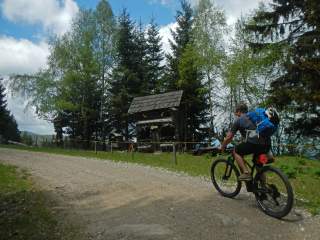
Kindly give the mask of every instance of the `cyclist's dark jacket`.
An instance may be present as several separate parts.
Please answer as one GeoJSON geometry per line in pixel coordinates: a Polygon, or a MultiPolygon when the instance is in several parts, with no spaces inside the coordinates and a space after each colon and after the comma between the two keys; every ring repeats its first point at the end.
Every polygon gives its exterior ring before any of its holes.
{"type": "MultiPolygon", "coordinates": [[[[238,130],[241,134],[243,139],[245,139],[247,134],[246,130],[255,130],[256,128],[255,124],[251,122],[251,120],[245,115],[247,114],[243,114],[238,118],[236,119],[232,126],[230,131],[235,135],[237,132],[238,130]]],[[[271,145],[271,141],[270,137],[266,137],[256,136],[257,137],[252,137],[247,139],[247,142],[254,144],[264,145],[269,146],[271,145]]]]}

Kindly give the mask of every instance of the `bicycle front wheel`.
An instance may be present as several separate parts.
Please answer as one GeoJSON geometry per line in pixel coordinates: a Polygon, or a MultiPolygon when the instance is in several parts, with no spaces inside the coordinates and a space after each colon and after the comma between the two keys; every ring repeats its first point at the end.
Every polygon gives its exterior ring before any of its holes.
{"type": "Polygon", "coordinates": [[[271,166],[264,166],[260,173],[256,175],[255,180],[257,186],[257,190],[255,194],[256,200],[260,208],[267,214],[273,217],[280,218],[285,217],[291,210],[293,206],[294,198],[292,187],[287,177],[278,169],[271,166]]]}
{"type": "Polygon", "coordinates": [[[223,196],[231,198],[235,197],[240,191],[241,189],[241,183],[242,182],[238,181],[239,172],[235,166],[235,165],[224,159],[219,159],[215,161],[214,161],[211,167],[211,179],[213,184],[219,193],[223,196]]]}

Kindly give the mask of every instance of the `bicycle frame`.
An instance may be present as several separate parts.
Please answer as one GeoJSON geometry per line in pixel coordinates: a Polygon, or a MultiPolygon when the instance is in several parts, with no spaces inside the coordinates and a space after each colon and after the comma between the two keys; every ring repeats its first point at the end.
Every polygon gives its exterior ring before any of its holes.
{"type": "MultiPolygon", "coordinates": [[[[263,166],[260,166],[255,163],[255,159],[256,157],[254,154],[252,160],[253,164],[252,165],[246,160],[244,158],[244,162],[250,169],[252,180],[250,181],[246,181],[245,183],[247,191],[255,193],[255,192],[259,192],[259,190],[255,181],[255,177],[261,170],[263,166]]],[[[235,160],[232,154],[228,156],[227,161],[233,164],[234,165],[235,160]]],[[[225,174],[226,177],[230,176],[231,172],[231,170],[227,175],[227,172],[225,174]]],[[[236,166],[239,170],[240,170],[238,166],[236,166]]],[[[225,170],[227,171],[227,169],[225,170]]]]}

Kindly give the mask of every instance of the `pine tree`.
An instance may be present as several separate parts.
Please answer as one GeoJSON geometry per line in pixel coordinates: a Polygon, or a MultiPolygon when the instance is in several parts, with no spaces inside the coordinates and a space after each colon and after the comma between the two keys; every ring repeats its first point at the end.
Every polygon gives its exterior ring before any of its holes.
{"type": "Polygon", "coordinates": [[[179,64],[178,68],[179,72],[179,80],[177,85],[179,89],[183,90],[183,98],[181,104],[181,108],[183,109],[184,117],[183,116],[185,128],[182,134],[182,139],[185,141],[198,141],[202,140],[203,136],[200,129],[200,124],[204,125],[207,121],[208,107],[209,107],[207,97],[208,93],[208,89],[202,84],[203,76],[201,69],[201,65],[199,63],[200,57],[192,44],[188,44],[185,49],[179,60],[179,64]]]}
{"type": "Polygon", "coordinates": [[[13,115],[9,113],[8,118],[8,120],[6,128],[5,135],[8,140],[16,141],[20,141],[20,131],[18,129],[18,125],[13,115]]]}
{"type": "Polygon", "coordinates": [[[290,112],[296,116],[287,129],[291,133],[306,135],[320,135],[320,96],[319,92],[320,88],[320,66],[319,62],[320,42],[320,6],[317,0],[308,0],[304,1],[290,0],[286,1],[280,0],[273,0],[268,10],[261,10],[256,13],[253,23],[248,25],[247,29],[255,34],[257,40],[251,44],[257,51],[267,45],[274,45],[283,46],[285,60],[282,66],[282,70],[279,75],[271,84],[270,99],[270,103],[274,104],[279,108],[290,112]]]}
{"type": "Polygon", "coordinates": [[[111,111],[112,117],[112,125],[117,131],[123,133],[127,140],[129,137],[129,119],[127,113],[131,102],[133,98],[140,95],[144,86],[143,82],[140,62],[143,57],[142,50],[144,49],[136,45],[138,41],[142,40],[137,36],[134,23],[132,22],[125,8],[119,18],[117,40],[116,46],[117,60],[116,67],[114,68],[110,92],[111,92],[111,103],[112,107],[111,111]]]}
{"type": "Polygon", "coordinates": [[[20,141],[20,134],[16,121],[14,117],[7,108],[7,102],[5,98],[6,97],[5,90],[5,89],[2,83],[3,80],[0,77],[0,136],[6,140],[20,141]]]}
{"type": "Polygon", "coordinates": [[[3,87],[2,83],[3,79],[1,77],[0,79],[0,111],[1,117],[4,113],[5,115],[7,104],[7,102],[5,98],[6,97],[4,85],[3,87]]]}
{"type": "Polygon", "coordinates": [[[149,80],[147,74],[148,65],[147,58],[147,40],[145,34],[144,28],[141,21],[140,20],[138,27],[135,29],[134,34],[135,56],[135,70],[137,74],[138,80],[139,78],[141,88],[139,93],[137,94],[140,95],[148,95],[149,93],[148,88],[148,84],[149,80]]]}
{"type": "Polygon", "coordinates": [[[167,59],[166,74],[164,84],[167,91],[174,90],[178,90],[177,83],[179,76],[179,72],[178,68],[179,64],[179,60],[184,51],[185,48],[190,41],[192,28],[193,18],[192,20],[193,12],[190,3],[185,0],[181,0],[181,10],[177,11],[176,20],[178,25],[175,31],[171,30],[172,38],[173,36],[173,41],[170,40],[170,46],[172,51],[172,55],[166,55],[167,59]]]}
{"type": "Polygon", "coordinates": [[[193,23],[194,19],[193,15],[193,11],[190,4],[187,1],[183,0],[181,2],[181,11],[177,11],[176,19],[178,24],[176,31],[171,31],[173,39],[170,43],[172,55],[167,55],[166,79],[166,90],[183,90],[183,97],[181,103],[181,108],[184,116],[180,116],[183,122],[183,129],[180,133],[180,140],[185,141],[193,141],[200,140],[202,137],[200,133],[200,125],[206,123],[207,119],[206,116],[208,113],[208,105],[207,103],[208,89],[202,85],[203,75],[200,63],[200,58],[195,45],[196,38],[193,38],[193,23]]]}
{"type": "Polygon", "coordinates": [[[161,84],[160,82],[163,76],[163,69],[162,62],[164,58],[162,49],[161,48],[161,36],[160,38],[158,27],[153,18],[151,19],[150,25],[147,32],[147,46],[146,53],[147,61],[146,59],[147,67],[147,80],[148,86],[147,84],[148,93],[152,94],[161,92],[161,84]]]}
{"type": "Polygon", "coordinates": [[[4,132],[6,128],[7,118],[8,113],[6,107],[7,109],[7,102],[5,98],[6,97],[5,90],[4,86],[2,84],[2,80],[0,77],[0,135],[4,135],[4,132]]]}

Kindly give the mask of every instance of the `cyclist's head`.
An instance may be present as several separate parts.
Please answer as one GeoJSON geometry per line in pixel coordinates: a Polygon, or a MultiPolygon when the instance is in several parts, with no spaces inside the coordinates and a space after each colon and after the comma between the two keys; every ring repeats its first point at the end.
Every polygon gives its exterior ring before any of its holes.
{"type": "Polygon", "coordinates": [[[242,114],[247,113],[248,111],[248,106],[244,103],[240,103],[236,106],[235,113],[238,117],[239,116],[242,114]]]}

